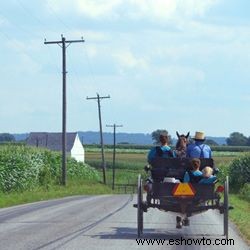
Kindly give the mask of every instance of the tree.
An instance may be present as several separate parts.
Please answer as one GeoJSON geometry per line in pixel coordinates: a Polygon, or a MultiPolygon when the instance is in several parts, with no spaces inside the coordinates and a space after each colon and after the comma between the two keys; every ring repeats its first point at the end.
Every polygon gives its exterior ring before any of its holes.
{"type": "MultiPolygon", "coordinates": [[[[152,139],[154,142],[154,144],[159,144],[160,142],[159,137],[160,139],[160,134],[162,133],[166,133],[168,134],[168,131],[164,129],[158,129],[156,130],[151,133],[152,139]]],[[[169,144],[172,144],[172,139],[170,135],[168,135],[169,142],[169,144]]]]}
{"type": "Polygon", "coordinates": [[[234,146],[246,146],[248,141],[248,138],[246,137],[241,133],[237,132],[234,132],[230,134],[229,138],[226,139],[227,145],[234,146]]]}
{"type": "Polygon", "coordinates": [[[8,142],[15,141],[15,137],[12,135],[8,133],[0,133],[0,142],[8,142]]]}
{"type": "Polygon", "coordinates": [[[250,137],[248,137],[247,142],[247,146],[250,146],[250,137]]]}
{"type": "Polygon", "coordinates": [[[211,146],[218,146],[218,143],[211,139],[206,139],[205,143],[211,146]]]}

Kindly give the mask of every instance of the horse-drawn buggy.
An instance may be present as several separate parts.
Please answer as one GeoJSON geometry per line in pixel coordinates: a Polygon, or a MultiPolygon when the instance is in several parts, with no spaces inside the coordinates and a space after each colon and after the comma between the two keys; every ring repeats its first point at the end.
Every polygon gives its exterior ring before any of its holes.
{"type": "MultiPolygon", "coordinates": [[[[138,177],[138,185],[137,204],[134,204],[134,207],[137,207],[137,217],[138,237],[141,237],[143,233],[143,214],[147,212],[149,208],[156,208],[167,212],[169,211],[177,213],[178,216],[176,218],[177,222],[176,227],[180,228],[183,226],[189,226],[189,217],[198,213],[204,212],[210,209],[217,209],[220,213],[224,215],[224,234],[228,239],[228,212],[229,208],[228,201],[228,194],[229,186],[227,177],[224,185],[220,186],[216,185],[216,181],[210,184],[191,183],[193,182],[184,183],[183,180],[185,174],[190,168],[190,159],[186,158],[161,158],[157,157],[151,164],[151,168],[146,169],[150,174],[149,180],[144,185],[141,176],[138,177]],[[146,192],[146,199],[143,195],[143,188],[146,192]],[[222,202],[222,196],[225,196],[222,202]]],[[[213,159],[209,158],[205,158],[201,160],[201,164],[200,169],[202,170],[205,166],[209,166],[215,170],[213,159]]]]}

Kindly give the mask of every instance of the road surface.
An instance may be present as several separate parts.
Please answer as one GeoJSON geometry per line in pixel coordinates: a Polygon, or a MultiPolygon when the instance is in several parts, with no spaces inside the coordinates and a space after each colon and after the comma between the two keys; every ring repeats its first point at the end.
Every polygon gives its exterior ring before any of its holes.
{"type": "Polygon", "coordinates": [[[234,245],[226,245],[225,239],[222,235],[223,229],[223,223],[222,216],[216,211],[210,211],[194,216],[190,218],[191,226],[180,229],[175,229],[175,215],[154,209],[149,210],[144,216],[144,239],[149,240],[140,243],[136,241],[137,235],[136,208],[133,208],[133,203],[136,203],[136,196],[126,195],[102,195],[98,196],[77,196],[54,200],[32,203],[8,208],[0,209],[0,250],[12,250],[65,249],[70,250],[75,249],[108,250],[153,249],[231,249],[243,250],[249,248],[238,235],[231,224],[228,237],[233,240],[234,245]],[[202,240],[199,245],[195,245],[193,240],[202,240]],[[214,245],[216,240],[216,244],[222,243],[223,245],[214,245]],[[159,242],[163,238],[166,242],[159,242]],[[154,239],[158,240],[159,244],[154,239]]]}

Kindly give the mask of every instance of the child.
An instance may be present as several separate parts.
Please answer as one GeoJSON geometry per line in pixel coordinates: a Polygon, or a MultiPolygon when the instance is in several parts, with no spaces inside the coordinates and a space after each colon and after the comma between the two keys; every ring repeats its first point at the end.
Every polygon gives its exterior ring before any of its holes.
{"type": "Polygon", "coordinates": [[[213,169],[211,167],[207,166],[202,170],[202,179],[198,182],[201,184],[209,184],[213,183],[216,179],[216,176],[213,175],[213,169]]]}
{"type": "Polygon", "coordinates": [[[192,167],[191,171],[186,172],[184,176],[184,181],[183,181],[184,183],[188,182],[197,183],[201,180],[202,176],[202,172],[199,170],[201,163],[200,159],[196,158],[193,158],[191,161],[191,167],[192,167]]]}

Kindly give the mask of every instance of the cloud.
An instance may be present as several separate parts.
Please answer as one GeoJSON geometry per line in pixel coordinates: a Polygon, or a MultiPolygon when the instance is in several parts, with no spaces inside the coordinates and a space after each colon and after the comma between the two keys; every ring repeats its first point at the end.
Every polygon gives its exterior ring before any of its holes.
{"type": "Polygon", "coordinates": [[[189,17],[199,16],[203,16],[209,9],[218,4],[222,0],[152,0],[105,0],[107,1],[99,0],[77,0],[73,1],[63,0],[56,0],[52,1],[47,1],[48,8],[52,7],[57,12],[63,11],[66,12],[73,11],[80,14],[90,18],[99,19],[103,18],[114,19],[121,17],[126,17],[132,19],[144,19],[142,18],[150,19],[151,21],[175,19],[189,17]]]}
{"type": "Polygon", "coordinates": [[[10,40],[9,39],[7,43],[6,44],[7,48],[11,50],[13,52],[15,52],[15,59],[10,66],[10,64],[2,65],[5,69],[5,71],[13,71],[13,68],[15,68],[15,72],[19,74],[33,74],[33,75],[37,73],[41,70],[42,66],[41,65],[41,61],[35,56],[33,55],[36,54],[41,48],[41,46],[39,42],[31,40],[29,42],[29,46],[27,46],[25,41],[18,40],[14,39],[10,40]]]}
{"type": "Polygon", "coordinates": [[[110,0],[106,1],[98,0],[97,1],[89,0],[81,1],[83,0],[77,0],[76,3],[76,5],[79,11],[80,12],[93,18],[98,18],[109,15],[114,16],[113,10],[123,2],[122,0],[110,0]]]}
{"type": "Polygon", "coordinates": [[[245,93],[247,94],[243,94],[242,96],[240,96],[241,101],[249,103],[250,101],[250,93],[245,93]]]}
{"type": "Polygon", "coordinates": [[[143,1],[139,0],[130,0],[131,8],[135,7],[137,9],[133,13],[134,18],[136,16],[141,18],[146,17],[155,20],[177,19],[178,18],[198,16],[203,16],[206,12],[206,11],[219,2],[218,0],[202,0],[204,1],[196,0],[147,0],[143,1]]]}
{"type": "Polygon", "coordinates": [[[155,69],[155,74],[160,76],[160,78],[164,77],[166,79],[172,79],[172,81],[177,82],[177,83],[182,81],[185,82],[189,82],[189,80],[197,82],[201,82],[204,81],[205,77],[204,72],[196,68],[187,66],[174,65],[172,66],[156,68],[155,69]]]}
{"type": "Polygon", "coordinates": [[[3,26],[5,26],[9,24],[9,21],[4,17],[0,15],[0,27],[3,26]]]}
{"type": "Polygon", "coordinates": [[[78,13],[87,17],[99,19],[103,17],[107,17],[114,18],[116,14],[113,12],[116,7],[122,4],[123,0],[105,0],[107,1],[99,0],[76,0],[72,1],[64,0],[56,0],[52,1],[47,1],[47,8],[53,8],[54,11],[59,12],[63,11],[64,12],[69,12],[74,11],[74,13],[78,13]]]}
{"type": "Polygon", "coordinates": [[[113,56],[117,62],[121,67],[123,67],[131,69],[137,68],[146,69],[148,66],[147,60],[146,59],[142,57],[136,56],[129,50],[123,50],[114,54],[113,56]]]}

